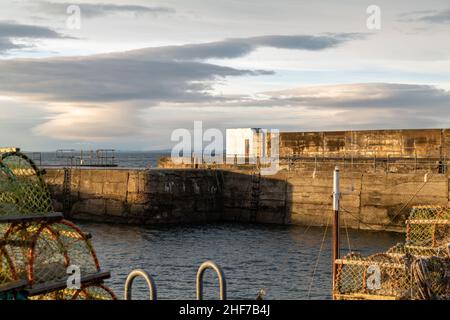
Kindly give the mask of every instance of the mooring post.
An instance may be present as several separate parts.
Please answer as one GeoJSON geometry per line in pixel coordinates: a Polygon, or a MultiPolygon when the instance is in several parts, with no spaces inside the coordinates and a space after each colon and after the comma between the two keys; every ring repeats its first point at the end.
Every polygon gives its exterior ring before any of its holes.
{"type": "Polygon", "coordinates": [[[339,212],[340,190],[340,174],[339,167],[336,166],[334,171],[333,182],[333,205],[334,215],[333,226],[332,249],[332,277],[333,299],[334,297],[335,287],[337,272],[335,261],[340,258],[340,244],[339,221],[339,212]]]}

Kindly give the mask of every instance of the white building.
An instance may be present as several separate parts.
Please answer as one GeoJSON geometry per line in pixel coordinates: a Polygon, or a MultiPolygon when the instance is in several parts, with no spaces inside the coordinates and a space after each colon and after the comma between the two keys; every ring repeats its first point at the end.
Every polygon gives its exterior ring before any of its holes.
{"type": "Polygon", "coordinates": [[[226,151],[227,159],[234,158],[254,158],[267,156],[268,151],[268,147],[267,130],[258,128],[237,128],[235,129],[226,129],[226,151]]]}

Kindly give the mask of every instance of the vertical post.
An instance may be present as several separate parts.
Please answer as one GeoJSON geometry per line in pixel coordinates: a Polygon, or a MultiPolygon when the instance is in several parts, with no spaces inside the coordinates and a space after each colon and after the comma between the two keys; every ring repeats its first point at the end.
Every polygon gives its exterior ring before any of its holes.
{"type": "Polygon", "coordinates": [[[340,174],[339,167],[336,166],[334,171],[333,182],[333,206],[334,216],[333,225],[332,262],[332,278],[333,298],[334,296],[336,279],[337,271],[335,261],[340,258],[340,244],[339,221],[339,213],[340,191],[340,174]]]}
{"type": "Polygon", "coordinates": [[[417,172],[417,161],[418,161],[417,157],[417,153],[415,150],[415,170],[413,171],[417,172]]]}
{"type": "Polygon", "coordinates": [[[390,156],[388,153],[387,157],[386,168],[386,172],[389,173],[389,156],[390,156]]]}

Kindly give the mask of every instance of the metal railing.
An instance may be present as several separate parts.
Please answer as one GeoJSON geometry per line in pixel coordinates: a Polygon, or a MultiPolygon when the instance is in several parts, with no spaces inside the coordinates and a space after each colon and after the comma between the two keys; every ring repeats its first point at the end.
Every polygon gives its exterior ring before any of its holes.
{"type": "Polygon", "coordinates": [[[449,172],[450,162],[446,159],[435,158],[403,157],[394,157],[389,155],[386,157],[352,157],[348,158],[344,157],[313,157],[293,155],[280,158],[280,164],[285,166],[289,170],[304,166],[313,167],[317,170],[321,168],[321,167],[338,165],[343,168],[356,168],[373,169],[373,171],[382,170],[389,172],[395,169],[404,169],[408,171],[414,171],[425,170],[443,174],[449,172]]]}
{"type": "Polygon", "coordinates": [[[72,149],[60,149],[56,151],[56,159],[66,163],[71,166],[85,166],[108,167],[113,167],[117,166],[115,159],[115,149],[108,149],[88,150],[84,150],[76,151],[72,149]]]}
{"type": "Polygon", "coordinates": [[[212,261],[206,261],[200,266],[197,272],[196,281],[196,294],[197,300],[203,300],[203,279],[204,273],[207,269],[211,269],[215,271],[218,277],[219,281],[219,291],[220,289],[219,296],[220,300],[226,300],[226,280],[225,275],[223,271],[217,264],[212,261]]]}
{"type": "MultiPolygon", "coordinates": [[[[446,158],[420,157],[416,156],[412,157],[401,157],[389,154],[385,157],[360,157],[341,155],[343,156],[319,156],[291,155],[279,156],[278,161],[281,169],[285,169],[289,171],[303,167],[313,168],[317,170],[338,165],[343,168],[359,168],[367,170],[392,172],[404,170],[409,172],[423,170],[444,174],[450,171],[450,161],[446,158]]],[[[243,167],[260,168],[266,166],[270,166],[270,161],[274,161],[268,157],[264,157],[244,155],[232,155],[228,154],[211,158],[200,155],[195,155],[177,158],[175,163],[172,159],[172,165],[176,166],[192,168],[219,167],[217,168],[229,167],[236,168],[243,167]]]]}
{"type": "Polygon", "coordinates": [[[134,280],[138,277],[143,277],[145,280],[148,286],[149,292],[149,300],[157,300],[157,292],[156,285],[153,279],[146,271],[139,269],[135,270],[133,270],[128,276],[125,283],[124,294],[124,300],[132,300],[132,287],[134,280]]]}
{"type": "Polygon", "coordinates": [[[162,153],[142,152],[117,152],[113,149],[86,150],[60,149],[55,152],[24,152],[38,165],[48,167],[70,167],[74,168],[81,167],[117,167],[140,168],[148,169],[157,166],[158,157],[167,155],[162,153]]]}
{"type": "MultiPolygon", "coordinates": [[[[218,266],[215,262],[211,261],[207,261],[201,264],[197,272],[196,279],[196,294],[197,300],[203,300],[203,278],[204,274],[207,269],[211,269],[215,271],[218,277],[220,290],[219,295],[220,300],[226,300],[226,291],[227,291],[225,274],[224,273],[220,266],[218,266]]],[[[125,283],[124,290],[124,300],[132,300],[132,288],[134,280],[138,277],[143,277],[147,284],[149,291],[149,300],[157,300],[157,292],[156,285],[152,277],[145,271],[141,269],[136,269],[131,272],[128,276],[125,283]]]]}

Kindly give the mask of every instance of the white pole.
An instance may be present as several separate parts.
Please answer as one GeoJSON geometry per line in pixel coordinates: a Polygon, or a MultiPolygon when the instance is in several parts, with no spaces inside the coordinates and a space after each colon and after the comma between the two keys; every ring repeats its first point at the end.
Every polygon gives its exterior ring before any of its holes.
{"type": "Polygon", "coordinates": [[[334,211],[338,211],[339,210],[340,190],[340,173],[339,168],[340,167],[336,166],[334,171],[333,184],[333,209],[334,211]]]}
{"type": "Polygon", "coordinates": [[[340,174],[339,169],[336,165],[334,172],[333,181],[333,207],[334,213],[333,226],[332,249],[332,278],[333,298],[336,291],[336,278],[337,274],[336,265],[335,261],[340,258],[340,244],[339,221],[339,209],[340,187],[340,174]]]}

